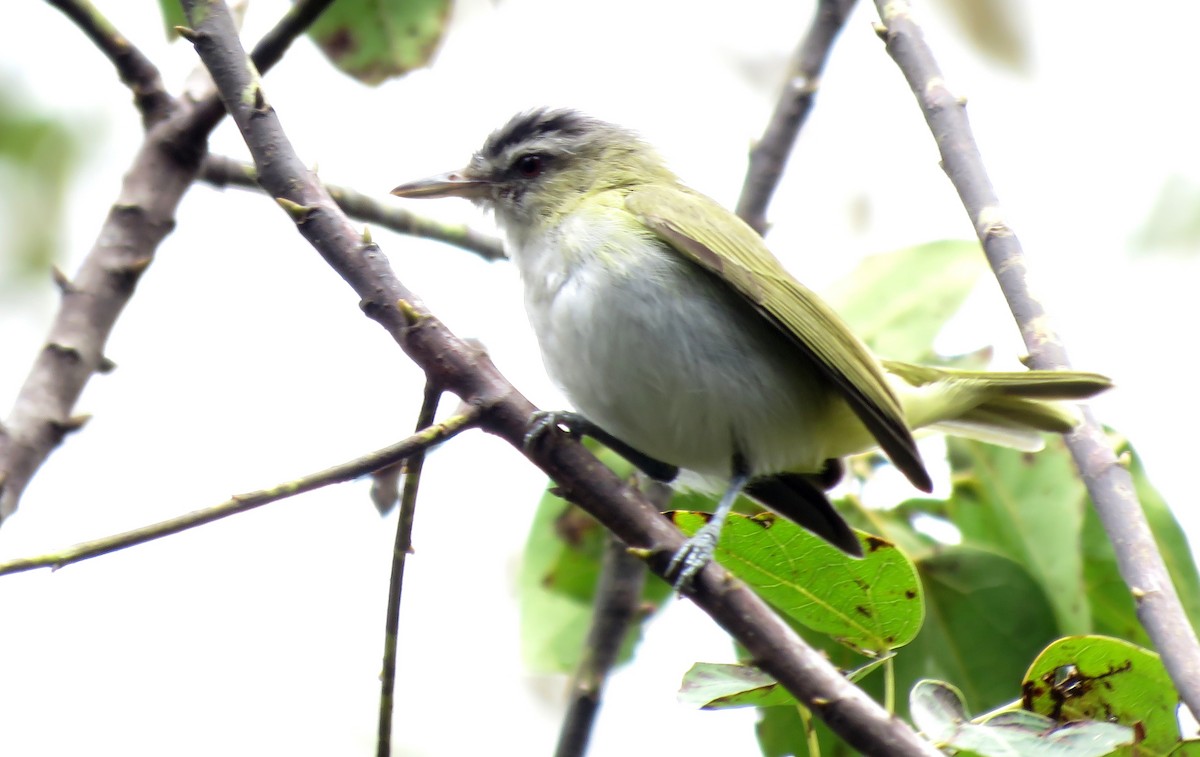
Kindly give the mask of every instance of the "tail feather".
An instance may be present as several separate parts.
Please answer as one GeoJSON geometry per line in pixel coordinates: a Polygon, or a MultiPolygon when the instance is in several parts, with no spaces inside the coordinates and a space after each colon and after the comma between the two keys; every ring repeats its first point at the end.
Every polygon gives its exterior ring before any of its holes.
{"type": "Polygon", "coordinates": [[[1067,433],[1078,424],[1078,415],[1069,407],[1053,400],[1083,400],[1112,387],[1111,379],[1098,374],[1073,371],[1045,371],[997,372],[957,370],[917,365],[895,361],[883,361],[884,368],[901,382],[899,393],[910,422],[916,427],[923,426],[935,427],[953,434],[969,436],[1022,449],[1029,449],[1036,441],[1036,432],[1067,433]]]}

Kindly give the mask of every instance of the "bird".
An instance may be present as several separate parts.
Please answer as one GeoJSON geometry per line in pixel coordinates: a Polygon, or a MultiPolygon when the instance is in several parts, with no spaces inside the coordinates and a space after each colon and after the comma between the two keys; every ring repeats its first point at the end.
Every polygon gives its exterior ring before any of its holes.
{"type": "Polygon", "coordinates": [[[462,197],[493,213],[522,280],[525,307],[547,371],[576,411],[535,414],[526,441],[532,443],[555,426],[598,438],[659,480],[673,480],[680,469],[725,485],[710,519],[674,553],[665,572],[682,592],[712,559],[726,517],[740,493],[793,520],[851,556],[862,556],[861,542],[824,493],[841,479],[844,457],[879,448],[916,489],[929,493],[933,485],[914,440],[913,430],[930,427],[1025,448],[1038,447],[1041,432],[1066,433],[1077,424],[1076,413],[1056,401],[1086,399],[1112,386],[1107,376],[1077,371],[963,371],[877,358],[830,306],[788,272],[756,231],[717,202],[683,184],[656,151],[634,131],[572,109],[542,107],[519,113],[490,135],[464,168],[399,185],[391,193],[402,198],[462,197]]]}

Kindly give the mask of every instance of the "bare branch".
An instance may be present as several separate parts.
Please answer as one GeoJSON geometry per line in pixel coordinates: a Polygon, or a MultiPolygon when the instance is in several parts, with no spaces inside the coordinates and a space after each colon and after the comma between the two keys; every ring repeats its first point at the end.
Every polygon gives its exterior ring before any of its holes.
{"type": "Polygon", "coordinates": [[[44,568],[55,569],[181,532],[271,503],[333,484],[354,480],[380,468],[411,457],[476,425],[481,414],[478,408],[468,406],[465,410],[441,423],[428,425],[402,441],[355,459],[303,477],[268,488],[234,496],[225,502],[161,522],[122,533],[78,544],[58,552],[0,563],[0,576],[44,568]]]}
{"type": "MultiPolygon", "coordinates": [[[[380,679],[381,687],[377,736],[377,757],[390,757],[391,753],[394,709],[394,692],[396,672],[400,608],[406,559],[412,548],[412,532],[418,490],[426,448],[405,458],[405,474],[393,554],[385,625],[384,650],[380,679]]],[[[416,426],[418,430],[430,426],[436,413],[442,392],[434,383],[427,382],[416,426]]]]}
{"type": "MultiPolygon", "coordinates": [[[[1022,246],[1007,221],[983,164],[966,115],[965,104],[950,91],[919,27],[912,20],[909,4],[903,0],[875,0],[885,28],[881,32],[888,51],[902,71],[914,93],[938,145],[944,169],[959,194],[1012,311],[1030,355],[1030,366],[1042,369],[1070,368],[1065,348],[1052,327],[1042,304],[1031,294],[1022,246]]],[[[1065,438],[1116,553],[1120,573],[1134,596],[1139,617],[1183,699],[1193,713],[1200,713],[1200,644],[1182,608],[1134,490],[1130,473],[1118,462],[1093,414],[1085,409],[1083,424],[1065,438]]]]}
{"type": "MultiPolygon", "coordinates": [[[[631,554],[625,544],[609,534],[597,584],[592,620],[581,659],[571,681],[570,699],[560,732],[555,757],[581,757],[586,753],[600,705],[604,688],[630,627],[638,619],[646,575],[645,564],[631,554]]],[[[643,489],[657,508],[665,510],[672,494],[670,487],[642,476],[643,489]]]]}
{"type": "MultiPolygon", "coordinates": [[[[215,96],[194,105],[178,101],[172,112],[149,128],[94,244],[73,280],[57,272],[55,278],[63,297],[45,343],[20,390],[13,409],[0,429],[0,523],[16,510],[21,495],[38,468],[67,433],[82,426],[82,418],[71,413],[85,385],[94,373],[111,370],[112,362],[102,355],[107,339],[162,240],[173,229],[175,212],[184,192],[193,182],[205,152],[207,135],[224,114],[219,99],[215,96]]],[[[298,35],[297,18],[313,16],[333,0],[306,0],[294,6],[279,25],[298,35]]],[[[283,35],[272,32],[260,47],[264,60],[272,63],[283,43],[283,35]]],[[[108,40],[120,37],[115,31],[105,37],[94,13],[82,13],[88,21],[83,28],[108,40]]]]}
{"type": "MultiPolygon", "coordinates": [[[[627,544],[638,547],[658,576],[665,575],[670,557],[683,543],[685,537],[665,520],[653,505],[628,487],[577,442],[560,434],[548,435],[542,442],[525,450],[524,441],[534,407],[502,377],[488,359],[449,332],[396,277],[375,245],[363,240],[293,150],[254,70],[248,64],[225,4],[199,0],[183,0],[194,27],[193,43],[213,78],[257,165],[261,184],[292,217],[300,231],[361,298],[364,312],[382,325],[434,383],[485,409],[480,427],[507,440],[558,482],[565,495],[589,512],[627,544]]],[[[713,563],[700,572],[687,594],[750,651],[757,662],[852,745],[867,753],[898,755],[938,755],[938,751],[845,679],[819,653],[806,644],[745,585],[713,563]]]]}
{"type": "MultiPolygon", "coordinates": [[[[445,224],[413,213],[395,205],[387,205],[354,189],[326,183],[325,189],[342,210],[350,217],[385,228],[398,233],[445,242],[476,254],[488,262],[506,259],[503,244],[499,239],[461,224],[445,224]]],[[[204,161],[200,176],[204,181],[219,187],[229,186],[261,192],[254,166],[228,157],[210,155],[204,161]]]]}
{"type": "Polygon", "coordinates": [[[125,37],[87,0],[46,0],[49,4],[59,9],[78,26],[113,63],[121,80],[133,92],[135,104],[143,119],[143,125],[147,128],[165,118],[173,111],[175,104],[173,98],[165,91],[159,71],[149,59],[125,37]]]}
{"type": "Polygon", "coordinates": [[[772,116],[762,137],[751,151],[748,169],[736,212],[762,235],[767,228],[766,212],[771,198],[777,187],[799,132],[807,118],[820,85],[820,77],[831,49],[856,0],[818,0],[810,27],[793,56],[786,80],[772,116]]]}

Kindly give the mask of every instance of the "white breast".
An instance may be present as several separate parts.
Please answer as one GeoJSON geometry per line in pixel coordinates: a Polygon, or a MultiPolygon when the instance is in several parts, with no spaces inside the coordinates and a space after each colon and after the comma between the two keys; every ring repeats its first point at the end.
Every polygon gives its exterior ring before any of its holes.
{"type": "Polygon", "coordinates": [[[621,209],[603,209],[585,220],[575,213],[548,233],[513,238],[512,253],[523,278],[527,310],[549,372],[584,416],[648,456],[707,475],[729,476],[735,451],[743,456],[754,473],[819,470],[832,451],[812,432],[831,411],[841,415],[848,409],[837,400],[804,355],[715,277],[666,247],[621,209]]]}

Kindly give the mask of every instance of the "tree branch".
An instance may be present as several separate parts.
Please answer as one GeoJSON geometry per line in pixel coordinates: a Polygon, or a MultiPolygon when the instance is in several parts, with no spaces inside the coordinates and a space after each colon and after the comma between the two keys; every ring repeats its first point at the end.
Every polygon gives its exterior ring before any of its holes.
{"type": "MultiPolygon", "coordinates": [[[[384,650],[380,679],[381,687],[377,736],[377,757],[390,757],[392,750],[392,739],[394,707],[394,692],[396,672],[400,609],[406,560],[412,549],[412,532],[418,490],[426,449],[405,458],[405,472],[394,546],[385,623],[384,650]]],[[[432,425],[442,391],[431,382],[427,382],[417,424],[418,430],[432,425]]]]}
{"type": "Polygon", "coordinates": [[[73,21],[112,62],[122,82],[133,92],[135,105],[142,115],[144,128],[148,128],[169,115],[175,107],[174,99],[165,91],[158,68],[125,37],[87,0],[47,0],[48,4],[57,8],[73,21]]]}
{"type": "MultiPolygon", "coordinates": [[[[586,754],[606,683],[630,628],[639,615],[646,575],[646,565],[630,552],[625,544],[610,534],[601,565],[593,607],[592,621],[581,658],[570,683],[570,699],[560,731],[555,757],[581,757],[586,754]]],[[[639,478],[648,497],[660,511],[666,508],[673,493],[670,487],[643,476],[639,478]]]]}
{"type": "MultiPolygon", "coordinates": [[[[965,112],[965,103],[951,93],[919,27],[912,20],[909,4],[903,0],[875,0],[885,28],[880,31],[888,51],[907,79],[938,145],[944,169],[961,198],[1029,350],[1031,367],[1043,369],[1064,369],[1070,367],[1065,348],[1052,327],[1042,304],[1031,294],[1021,243],[1007,222],[982,161],[965,112]]],[[[1193,713],[1200,714],[1200,644],[1184,613],[1137,497],[1128,471],[1120,465],[1093,414],[1085,408],[1083,424],[1065,438],[1114,549],[1121,574],[1132,592],[1140,619],[1182,697],[1193,713]]]]}
{"type": "Polygon", "coordinates": [[[481,413],[479,408],[468,406],[465,410],[441,423],[428,425],[402,441],[355,459],[273,487],[233,496],[225,502],[151,525],[76,545],[58,552],[0,563],[0,576],[44,568],[55,569],[178,533],[271,503],[333,484],[354,480],[375,470],[422,453],[427,449],[477,425],[481,413]]]}
{"type": "MultiPolygon", "coordinates": [[[[410,212],[398,206],[385,204],[354,189],[325,183],[325,189],[341,209],[350,217],[385,228],[398,233],[435,240],[459,247],[490,262],[506,259],[502,242],[496,238],[462,224],[445,224],[410,212]]],[[[261,192],[254,166],[228,157],[211,155],[206,157],[201,169],[200,178],[217,187],[229,186],[261,192]]]]}
{"type": "MultiPolygon", "coordinates": [[[[627,486],[576,442],[557,433],[525,451],[524,440],[533,406],[500,375],[490,361],[449,332],[394,275],[377,246],[363,240],[293,150],[253,68],[248,65],[226,6],[209,0],[182,1],[195,30],[190,38],[213,78],[254,159],[262,185],[292,217],[300,231],[361,298],[364,312],[383,326],[434,383],[485,409],[480,426],[512,444],[558,482],[565,495],[584,508],[626,543],[639,547],[656,573],[664,576],[670,556],[685,539],[652,505],[627,486]]],[[[744,584],[712,563],[699,573],[688,595],[747,648],[764,670],[771,674],[851,744],[868,753],[938,755],[938,751],[841,676],[820,654],[807,645],[744,584]]]]}
{"type": "Polygon", "coordinates": [[[794,55],[783,87],[772,116],[762,137],[751,150],[748,168],[736,212],[762,235],[768,227],[766,213],[771,197],[776,190],[799,132],[807,118],[820,85],[820,76],[833,45],[854,5],[855,0],[818,0],[810,26],[794,55]]]}
{"type": "MultiPolygon", "coordinates": [[[[107,339],[164,237],[174,228],[174,214],[183,194],[193,181],[206,150],[207,135],[224,114],[219,99],[215,96],[196,104],[178,102],[170,114],[151,125],[124,179],[120,192],[73,281],[55,272],[62,299],[46,340],[16,398],[14,406],[0,430],[0,523],[15,511],[28,482],[66,433],[80,428],[88,418],[72,414],[75,405],[91,375],[112,369],[112,364],[103,354],[107,339]]],[[[299,20],[314,17],[333,0],[301,0],[257,48],[266,64],[273,63],[286,47],[285,41],[301,31],[299,20]]],[[[96,13],[82,13],[87,34],[110,25],[98,25],[96,13]]],[[[114,31],[111,35],[100,34],[102,44],[121,36],[114,31]]]]}

